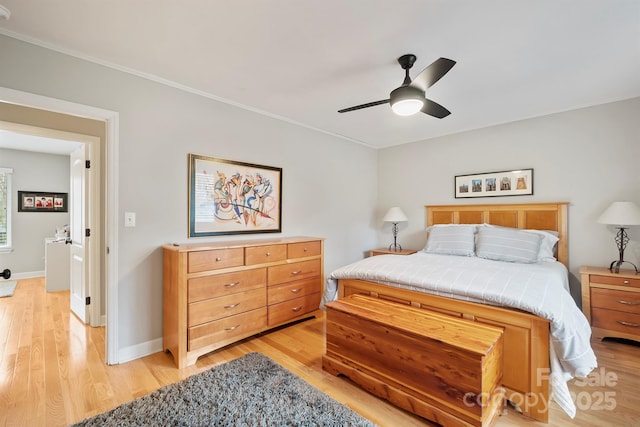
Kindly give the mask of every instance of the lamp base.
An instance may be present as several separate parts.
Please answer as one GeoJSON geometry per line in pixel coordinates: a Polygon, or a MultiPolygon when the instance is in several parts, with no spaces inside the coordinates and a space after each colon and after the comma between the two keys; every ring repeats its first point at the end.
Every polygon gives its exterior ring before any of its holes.
{"type": "Polygon", "coordinates": [[[633,266],[635,270],[636,274],[638,274],[638,268],[632,263],[624,260],[624,252],[628,242],[630,240],[626,232],[624,227],[619,227],[615,240],[618,247],[619,255],[619,260],[612,262],[609,267],[610,271],[615,273],[619,273],[620,267],[623,263],[627,263],[633,266]]]}
{"type": "Polygon", "coordinates": [[[632,263],[627,261],[621,260],[616,260],[611,263],[609,269],[610,271],[615,273],[619,273],[620,267],[624,263],[632,265],[634,268],[637,275],[638,273],[638,268],[632,263]]]}
{"type": "Polygon", "coordinates": [[[398,225],[399,224],[394,222],[392,225],[392,232],[394,239],[394,243],[389,246],[389,250],[392,251],[401,251],[402,249],[401,245],[397,243],[398,225]]]}

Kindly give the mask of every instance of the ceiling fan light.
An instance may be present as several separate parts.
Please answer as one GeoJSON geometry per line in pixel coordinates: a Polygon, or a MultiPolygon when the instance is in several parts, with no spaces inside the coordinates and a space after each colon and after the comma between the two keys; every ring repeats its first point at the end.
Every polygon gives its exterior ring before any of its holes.
{"type": "Polygon", "coordinates": [[[395,114],[402,116],[407,116],[415,114],[419,112],[422,108],[424,104],[423,100],[415,99],[403,99],[398,101],[397,101],[392,105],[392,109],[395,114]]]}
{"type": "Polygon", "coordinates": [[[417,88],[410,86],[401,86],[390,93],[390,105],[395,114],[403,116],[409,116],[418,113],[423,108],[425,100],[425,95],[423,91],[417,88]]]}

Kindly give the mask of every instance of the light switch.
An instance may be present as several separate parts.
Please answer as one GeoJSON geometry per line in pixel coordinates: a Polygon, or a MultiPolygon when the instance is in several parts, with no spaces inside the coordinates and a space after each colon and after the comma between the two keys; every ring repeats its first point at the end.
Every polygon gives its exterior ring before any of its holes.
{"type": "Polygon", "coordinates": [[[136,223],[136,216],[135,212],[125,212],[124,217],[124,226],[127,227],[135,227],[136,223]]]}

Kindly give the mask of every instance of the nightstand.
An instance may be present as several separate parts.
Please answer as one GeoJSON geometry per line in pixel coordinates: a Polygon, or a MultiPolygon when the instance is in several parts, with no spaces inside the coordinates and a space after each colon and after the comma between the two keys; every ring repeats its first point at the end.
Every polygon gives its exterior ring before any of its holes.
{"type": "Polygon", "coordinates": [[[377,248],[379,249],[370,250],[370,256],[382,255],[387,254],[404,255],[408,255],[413,254],[417,252],[417,250],[408,249],[398,250],[391,250],[387,248],[377,248]]]}
{"type": "Polygon", "coordinates": [[[593,336],[597,338],[611,337],[622,338],[640,341],[640,276],[634,270],[622,270],[618,273],[611,272],[608,268],[583,266],[580,270],[581,278],[582,302],[582,310],[592,326],[593,336]]]}

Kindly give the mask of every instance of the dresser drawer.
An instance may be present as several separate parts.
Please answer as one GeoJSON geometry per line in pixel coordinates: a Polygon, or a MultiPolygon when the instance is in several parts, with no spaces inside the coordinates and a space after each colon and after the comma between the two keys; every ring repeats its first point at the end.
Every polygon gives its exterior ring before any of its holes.
{"type": "Polygon", "coordinates": [[[321,270],[321,260],[319,259],[312,260],[292,263],[268,268],[268,277],[267,282],[269,285],[293,281],[311,277],[320,276],[321,270]]]}
{"type": "Polygon", "coordinates": [[[321,296],[320,292],[308,295],[273,305],[268,307],[268,326],[271,327],[288,321],[294,318],[315,310],[319,308],[321,296]]]}
{"type": "Polygon", "coordinates": [[[316,256],[320,255],[321,251],[321,241],[309,241],[307,242],[291,243],[287,245],[288,258],[299,258],[312,256],[316,256]]]}
{"type": "Polygon", "coordinates": [[[285,244],[280,244],[276,245],[258,246],[245,248],[245,265],[253,265],[284,260],[287,256],[287,248],[285,244]]]}
{"type": "Polygon", "coordinates": [[[591,306],[594,308],[600,308],[625,312],[640,314],[640,292],[634,292],[614,290],[609,289],[591,288],[591,306]]]}
{"type": "Polygon", "coordinates": [[[603,309],[599,308],[592,308],[592,326],[594,327],[636,335],[640,335],[640,314],[629,313],[603,309]]]}
{"type": "Polygon", "coordinates": [[[225,296],[205,300],[189,304],[188,309],[188,326],[190,327],[255,309],[266,305],[266,287],[256,289],[245,292],[232,294],[225,296]]]}
{"type": "Polygon", "coordinates": [[[206,346],[223,342],[228,343],[233,342],[236,337],[252,335],[254,333],[258,333],[266,328],[267,318],[267,309],[263,306],[262,308],[208,323],[188,329],[188,351],[192,351],[206,346]]]}
{"type": "Polygon", "coordinates": [[[321,285],[319,276],[314,278],[306,279],[268,287],[267,292],[267,301],[268,305],[271,305],[317,292],[321,291],[321,285]]]}
{"type": "Polygon", "coordinates": [[[593,283],[622,286],[629,286],[636,287],[640,288],[640,278],[632,278],[616,276],[591,275],[589,280],[593,283]]]}
{"type": "Polygon", "coordinates": [[[226,273],[196,278],[188,280],[188,302],[190,303],[212,298],[262,287],[266,286],[266,268],[258,268],[249,270],[231,273],[226,273]]]}
{"type": "Polygon", "coordinates": [[[202,251],[196,251],[188,253],[188,271],[189,273],[240,266],[244,265],[244,252],[243,248],[229,248],[227,249],[218,249],[202,251]]]}

